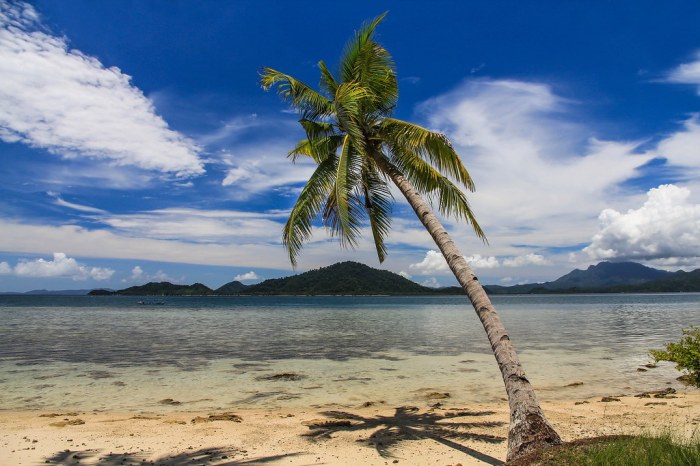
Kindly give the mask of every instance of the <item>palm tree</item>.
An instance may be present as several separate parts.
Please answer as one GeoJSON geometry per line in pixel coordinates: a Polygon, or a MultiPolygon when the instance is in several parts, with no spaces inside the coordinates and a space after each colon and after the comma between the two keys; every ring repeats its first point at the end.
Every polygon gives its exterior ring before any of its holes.
{"type": "Polygon", "coordinates": [[[384,17],[386,12],[361,28],[347,45],[341,59],[338,80],[321,60],[318,65],[321,73],[320,92],[289,75],[270,68],[262,68],[261,83],[265,90],[275,87],[281,97],[299,112],[301,125],[308,136],[288,153],[293,162],[300,156],[310,157],[317,165],[291,211],[283,232],[283,241],[293,266],[303,244],[312,235],[312,226],[319,216],[331,234],[338,237],[342,246],[356,246],[363,227],[368,223],[380,263],[387,253],[384,241],[390,229],[390,217],[393,200],[388,181],[392,182],[404,196],[436,243],[473,306],[488,336],[505,384],[510,410],[508,459],[515,458],[533,450],[561,443],[560,438],[544,416],[531,385],[524,372],[507,332],[490,300],[463,256],[431,209],[433,203],[442,215],[453,216],[469,223],[478,237],[486,241],[485,235],[475,218],[462,188],[474,191],[472,179],[445,135],[390,117],[399,97],[394,63],[388,52],[373,40],[374,30],[384,17]]]}

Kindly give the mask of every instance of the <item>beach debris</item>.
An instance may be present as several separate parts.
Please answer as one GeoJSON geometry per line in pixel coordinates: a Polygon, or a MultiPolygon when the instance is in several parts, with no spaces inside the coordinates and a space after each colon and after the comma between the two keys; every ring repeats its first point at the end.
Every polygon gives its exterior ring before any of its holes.
{"type": "Polygon", "coordinates": [[[601,398],[600,402],[618,402],[622,401],[618,398],[614,397],[606,397],[608,396],[601,398]]]}
{"type": "Polygon", "coordinates": [[[676,393],[676,390],[670,387],[666,387],[668,388],[662,390],[650,391],[641,393],[633,396],[640,398],[652,398],[650,397],[659,398],[675,398],[675,396],[671,396],[676,393]]]}
{"type": "Polygon", "coordinates": [[[317,428],[340,427],[352,427],[352,421],[348,419],[312,419],[314,420],[303,421],[301,424],[308,427],[312,429],[317,428]]]}
{"type": "Polygon", "coordinates": [[[571,387],[580,386],[584,384],[583,382],[572,382],[574,383],[570,383],[566,385],[564,386],[566,387],[571,387]]]}
{"type": "Polygon", "coordinates": [[[218,421],[228,421],[241,423],[243,419],[238,415],[232,412],[223,412],[225,413],[213,414],[206,417],[197,416],[191,420],[192,425],[193,424],[218,421]]]}
{"type": "Polygon", "coordinates": [[[159,401],[158,403],[164,405],[179,405],[182,403],[171,398],[167,398],[159,401]]]}
{"type": "Polygon", "coordinates": [[[71,425],[81,425],[86,423],[82,419],[76,418],[78,419],[66,420],[49,424],[50,426],[59,427],[63,427],[71,425]]]}
{"type": "Polygon", "coordinates": [[[647,369],[643,368],[639,367],[641,368],[637,368],[636,371],[639,372],[647,372],[647,369]]]}
{"type": "Polygon", "coordinates": [[[589,402],[587,401],[578,401],[573,404],[578,405],[589,404],[589,402]]]}
{"type": "Polygon", "coordinates": [[[443,399],[450,398],[450,395],[451,396],[449,392],[431,392],[427,394],[426,393],[426,398],[431,399],[443,399]]]}
{"type": "Polygon", "coordinates": [[[304,379],[307,377],[304,375],[295,373],[288,372],[284,373],[281,373],[264,376],[260,376],[256,377],[256,380],[275,381],[299,381],[304,379]]]}
{"type": "Polygon", "coordinates": [[[133,416],[129,419],[136,420],[157,420],[160,418],[156,416],[137,415],[135,416],[133,416]]]}
{"type": "Polygon", "coordinates": [[[166,424],[171,424],[186,425],[187,423],[186,421],[178,420],[167,420],[163,422],[166,424]]]}
{"type": "Polygon", "coordinates": [[[667,405],[667,402],[648,402],[643,406],[648,406],[663,405],[667,405]]]}

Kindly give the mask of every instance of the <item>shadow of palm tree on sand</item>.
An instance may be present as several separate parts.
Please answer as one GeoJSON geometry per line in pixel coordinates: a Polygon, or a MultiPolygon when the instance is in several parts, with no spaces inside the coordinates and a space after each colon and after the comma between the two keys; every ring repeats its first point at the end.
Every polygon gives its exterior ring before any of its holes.
{"type": "Polygon", "coordinates": [[[67,466],[78,466],[87,463],[98,466],[187,466],[203,464],[221,466],[249,465],[270,463],[299,455],[301,453],[293,453],[273,456],[232,459],[235,455],[243,453],[235,449],[217,448],[195,450],[153,460],[147,460],[148,452],[124,453],[120,454],[114,453],[102,454],[99,450],[65,451],[59,452],[45,459],[42,465],[49,464],[67,466]]]}
{"type": "Polygon", "coordinates": [[[382,458],[390,458],[394,456],[391,452],[401,442],[429,439],[464,453],[490,465],[500,465],[504,462],[458,442],[474,441],[492,444],[505,442],[505,437],[476,432],[503,426],[506,423],[493,421],[480,421],[464,422],[465,417],[473,419],[495,413],[490,411],[446,410],[442,415],[435,411],[421,412],[418,407],[398,407],[391,416],[377,415],[370,417],[342,411],[329,411],[321,413],[326,419],[306,422],[311,432],[303,435],[314,441],[322,441],[338,431],[355,431],[374,430],[368,437],[357,441],[375,449],[382,458]]]}

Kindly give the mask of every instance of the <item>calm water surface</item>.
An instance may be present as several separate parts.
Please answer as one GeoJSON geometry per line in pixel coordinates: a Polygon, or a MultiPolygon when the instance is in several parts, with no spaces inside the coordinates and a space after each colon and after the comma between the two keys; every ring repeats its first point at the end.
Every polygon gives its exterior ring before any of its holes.
{"type": "MultiPolygon", "coordinates": [[[[0,409],[44,409],[70,406],[85,409],[207,409],[243,405],[266,406],[342,406],[373,399],[396,403],[420,402],[430,390],[450,391],[455,401],[489,401],[504,396],[499,375],[483,329],[464,297],[270,297],[164,298],[164,305],[140,305],[135,297],[78,297],[0,296],[0,409]],[[158,403],[167,397],[182,402],[176,408],[158,403]],[[296,377],[273,377],[285,373],[294,373],[296,377]]],[[[648,361],[647,350],[679,338],[682,328],[700,324],[700,294],[661,294],[657,295],[595,295],[505,296],[493,298],[530,376],[543,398],[593,395],[610,390],[640,390],[676,382],[672,365],[639,373],[636,368],[648,361]],[[565,384],[582,381],[585,385],[564,389],[565,384]]]]}

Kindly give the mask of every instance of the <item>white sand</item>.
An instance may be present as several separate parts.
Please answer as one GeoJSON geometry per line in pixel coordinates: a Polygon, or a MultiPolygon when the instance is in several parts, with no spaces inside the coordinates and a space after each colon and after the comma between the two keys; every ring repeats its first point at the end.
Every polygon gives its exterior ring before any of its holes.
{"type": "MultiPolygon", "coordinates": [[[[432,409],[425,404],[418,410],[397,411],[396,407],[379,404],[347,410],[340,417],[350,421],[350,427],[332,427],[316,438],[308,435],[321,432],[308,426],[310,420],[330,419],[318,409],[266,409],[236,410],[242,422],[227,420],[193,423],[195,417],[207,417],[214,412],[139,413],[131,412],[0,411],[0,464],[8,466],[45,464],[48,459],[51,464],[142,464],[142,460],[166,463],[166,459],[178,459],[169,464],[193,464],[376,465],[395,464],[418,465],[494,464],[505,459],[508,414],[506,402],[456,405],[448,397],[440,408],[432,409]],[[457,423],[463,424],[459,429],[444,428],[457,423]],[[98,462],[112,453],[109,462],[98,462]],[[371,438],[378,431],[381,438],[371,438]]],[[[564,440],[620,433],[629,434],[670,430],[686,438],[694,434],[700,420],[700,390],[690,388],[678,392],[673,399],[639,398],[630,395],[619,397],[620,401],[600,402],[601,398],[557,400],[542,402],[545,412],[564,440]]]]}

